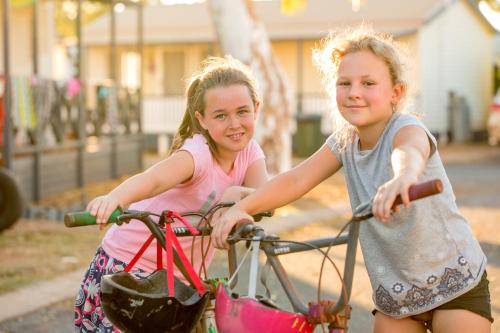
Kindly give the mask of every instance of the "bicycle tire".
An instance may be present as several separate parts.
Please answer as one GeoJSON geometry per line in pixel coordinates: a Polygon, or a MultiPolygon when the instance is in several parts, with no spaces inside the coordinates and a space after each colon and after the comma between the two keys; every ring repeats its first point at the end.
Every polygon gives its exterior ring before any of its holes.
{"type": "Polygon", "coordinates": [[[20,186],[12,172],[4,168],[0,168],[0,233],[12,226],[22,215],[24,207],[24,201],[20,186]]]}

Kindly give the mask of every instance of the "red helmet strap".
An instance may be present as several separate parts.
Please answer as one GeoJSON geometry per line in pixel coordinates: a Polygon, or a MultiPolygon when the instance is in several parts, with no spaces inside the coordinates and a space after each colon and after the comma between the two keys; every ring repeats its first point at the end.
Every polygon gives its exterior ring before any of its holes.
{"type": "MultiPolygon", "coordinates": [[[[165,223],[165,243],[166,261],[167,283],[169,295],[170,297],[174,297],[174,277],[173,248],[174,246],[182,265],[186,270],[194,285],[200,295],[203,295],[206,291],[199,277],[195,272],[191,264],[187,258],[174,232],[173,232],[171,224],[174,220],[176,218],[182,222],[195,236],[199,232],[194,228],[181,216],[177,212],[167,211],[165,214],[165,219],[168,223],[165,223]]],[[[154,237],[151,234],[124,270],[126,272],[130,272],[139,259],[150,245],[154,237]]],[[[157,270],[163,269],[162,248],[159,241],[157,239],[157,270]]]]}

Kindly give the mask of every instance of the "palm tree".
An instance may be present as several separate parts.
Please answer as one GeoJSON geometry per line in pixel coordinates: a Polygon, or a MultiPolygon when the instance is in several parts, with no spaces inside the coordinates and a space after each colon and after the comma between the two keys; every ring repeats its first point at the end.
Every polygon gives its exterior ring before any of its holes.
{"type": "Polygon", "coordinates": [[[273,53],[270,41],[263,23],[256,17],[252,0],[209,0],[210,9],[221,49],[223,54],[229,54],[250,66],[258,78],[263,102],[256,133],[257,139],[265,152],[268,168],[271,173],[278,173],[289,169],[291,165],[291,131],[292,97],[291,89],[286,76],[273,53]]]}

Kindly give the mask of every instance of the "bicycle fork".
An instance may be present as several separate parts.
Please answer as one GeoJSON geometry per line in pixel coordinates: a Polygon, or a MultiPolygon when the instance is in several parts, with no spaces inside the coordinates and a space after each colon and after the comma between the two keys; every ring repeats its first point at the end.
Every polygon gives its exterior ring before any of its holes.
{"type": "Polygon", "coordinates": [[[256,299],[256,293],[258,274],[258,264],[259,264],[258,260],[260,244],[260,238],[254,237],[251,243],[252,248],[251,253],[250,269],[249,282],[248,293],[248,297],[256,299]]]}

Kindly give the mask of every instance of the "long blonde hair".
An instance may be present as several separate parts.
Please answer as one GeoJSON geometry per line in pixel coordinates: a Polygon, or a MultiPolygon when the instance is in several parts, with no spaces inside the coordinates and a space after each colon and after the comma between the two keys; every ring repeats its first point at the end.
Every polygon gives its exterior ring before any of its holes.
{"type": "Polygon", "coordinates": [[[339,66],[345,55],[361,51],[369,51],[384,61],[388,68],[393,85],[401,85],[404,93],[397,105],[394,105],[394,111],[400,111],[404,110],[403,106],[404,100],[408,87],[408,83],[405,75],[407,71],[406,51],[403,46],[393,40],[391,35],[376,32],[370,28],[361,25],[361,27],[332,31],[326,38],[322,40],[320,46],[313,50],[313,58],[314,62],[322,74],[325,87],[327,92],[330,96],[332,106],[338,112],[334,112],[334,135],[336,139],[337,148],[342,151],[353,138],[355,133],[355,128],[350,124],[341,116],[336,103],[336,84],[339,66]]]}
{"type": "Polygon", "coordinates": [[[202,134],[206,139],[213,155],[217,152],[217,146],[207,131],[203,129],[196,117],[194,113],[198,112],[203,116],[205,111],[205,94],[207,90],[218,87],[225,87],[236,84],[247,86],[254,108],[259,99],[258,96],[256,82],[247,66],[235,59],[231,57],[222,58],[218,57],[210,57],[202,62],[202,67],[200,71],[192,75],[186,90],[187,106],[182,121],[174,137],[169,154],[171,154],[181,147],[187,139],[191,137],[195,134],[202,134]]]}

